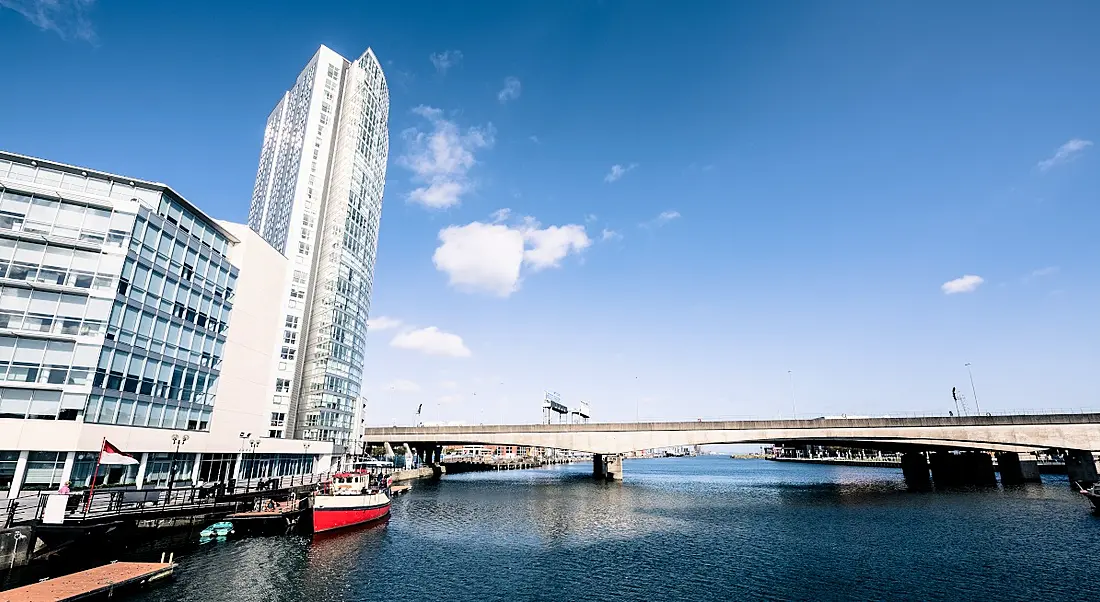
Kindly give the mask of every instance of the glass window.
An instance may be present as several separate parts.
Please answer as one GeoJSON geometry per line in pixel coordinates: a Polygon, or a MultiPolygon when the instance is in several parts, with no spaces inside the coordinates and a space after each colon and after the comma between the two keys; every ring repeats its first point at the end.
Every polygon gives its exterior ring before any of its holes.
{"type": "Polygon", "coordinates": [[[29,210],[27,214],[28,219],[30,219],[50,224],[54,222],[60,203],[54,200],[35,197],[32,202],[29,210]]]}
{"type": "Polygon", "coordinates": [[[149,337],[153,332],[153,328],[154,318],[150,313],[142,312],[137,332],[139,335],[149,337]]]}
{"type": "Polygon", "coordinates": [[[22,489],[29,491],[54,489],[60,486],[60,481],[64,466],[66,453],[61,452],[29,452],[26,472],[22,489]]]}
{"type": "Polygon", "coordinates": [[[145,426],[149,416],[150,404],[149,402],[138,402],[136,406],[132,424],[136,426],[145,426]]]}
{"type": "Polygon", "coordinates": [[[9,490],[13,481],[20,452],[16,451],[0,451],[0,490],[9,490]]]}
{"type": "MultiPolygon", "coordinates": [[[[58,413],[61,397],[61,393],[57,391],[44,391],[40,390],[34,392],[29,412],[29,417],[33,419],[55,419],[58,413]]],[[[60,370],[64,375],[64,369],[60,370]]]]}
{"type": "Polygon", "coordinates": [[[119,412],[115,423],[127,425],[131,423],[132,416],[134,411],[135,401],[124,399],[120,401],[119,412]]]}
{"type": "Polygon", "coordinates": [[[25,215],[29,209],[31,201],[30,195],[10,190],[4,192],[2,204],[0,204],[0,208],[4,211],[21,215],[25,215]]]}
{"type": "Polygon", "coordinates": [[[85,221],[82,227],[86,230],[91,230],[103,233],[109,229],[111,215],[111,211],[89,207],[86,211],[85,221]]]}
{"type": "Polygon", "coordinates": [[[83,206],[75,205],[68,203],[61,203],[56,222],[56,224],[72,228],[78,228],[83,224],[85,209],[83,206]]]}
{"type": "Polygon", "coordinates": [[[30,408],[32,391],[28,389],[17,389],[5,388],[0,391],[0,418],[25,418],[30,408]]]}
{"type": "Polygon", "coordinates": [[[73,467],[70,477],[71,487],[73,490],[90,488],[90,486],[99,454],[96,452],[76,452],[73,467]]]}
{"type": "Polygon", "coordinates": [[[136,330],[138,319],[140,311],[132,307],[126,307],[122,325],[122,329],[132,332],[136,330]]]}
{"type": "Polygon", "coordinates": [[[150,409],[149,420],[148,426],[153,427],[157,427],[161,426],[161,422],[165,409],[165,405],[161,403],[153,403],[150,409]]]}
{"type": "Polygon", "coordinates": [[[117,409],[117,398],[104,397],[100,406],[98,419],[95,421],[101,423],[112,423],[117,409]]]}

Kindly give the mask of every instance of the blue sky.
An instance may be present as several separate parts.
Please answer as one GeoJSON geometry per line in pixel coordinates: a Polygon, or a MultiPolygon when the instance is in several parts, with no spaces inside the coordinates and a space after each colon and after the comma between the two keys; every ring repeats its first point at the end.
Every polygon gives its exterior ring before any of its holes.
{"type": "Polygon", "coordinates": [[[391,148],[365,372],[372,424],[408,423],[421,402],[426,420],[535,422],[543,389],[558,390],[569,405],[588,399],[597,419],[618,420],[949,411],[952,385],[972,396],[964,363],[972,362],[981,410],[1095,407],[1100,389],[1100,240],[1100,148],[1100,70],[1099,6],[1093,3],[762,3],[702,2],[685,11],[664,2],[448,3],[269,3],[262,11],[248,5],[0,0],[0,52],[5,58],[5,93],[0,96],[0,148],[168,183],[216,218],[245,221],[266,115],[321,43],[353,59],[370,45],[384,65],[391,88],[391,148]]]}

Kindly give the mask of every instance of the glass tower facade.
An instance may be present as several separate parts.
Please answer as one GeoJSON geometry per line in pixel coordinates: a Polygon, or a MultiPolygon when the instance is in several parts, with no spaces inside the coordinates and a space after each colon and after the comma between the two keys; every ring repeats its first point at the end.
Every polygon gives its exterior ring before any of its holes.
{"type": "Polygon", "coordinates": [[[388,151],[388,88],[380,64],[370,48],[354,63],[322,46],[268,117],[249,217],[249,226],[290,259],[284,303],[286,316],[284,337],[277,356],[281,359],[272,376],[276,383],[272,411],[287,410],[286,433],[304,439],[330,441],[345,447],[354,442],[364,363],[363,351],[370,303],[388,151]]]}
{"type": "Polygon", "coordinates": [[[207,431],[216,394],[220,363],[238,270],[224,256],[232,239],[228,233],[167,187],[0,152],[0,418],[67,420],[160,428],[207,431]]]}

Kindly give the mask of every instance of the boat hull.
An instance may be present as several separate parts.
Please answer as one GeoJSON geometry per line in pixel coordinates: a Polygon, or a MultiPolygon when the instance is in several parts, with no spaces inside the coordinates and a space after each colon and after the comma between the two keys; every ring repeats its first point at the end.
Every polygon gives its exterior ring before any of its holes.
{"type": "Polygon", "coordinates": [[[389,497],[383,492],[373,494],[353,495],[315,495],[312,515],[313,532],[317,533],[370,523],[384,518],[389,515],[391,504],[389,497]]]}

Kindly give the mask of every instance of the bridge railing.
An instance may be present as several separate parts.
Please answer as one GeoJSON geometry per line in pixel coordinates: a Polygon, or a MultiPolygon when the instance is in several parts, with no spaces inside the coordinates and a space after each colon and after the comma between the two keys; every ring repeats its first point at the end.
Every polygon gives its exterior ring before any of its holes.
{"type": "Polygon", "coordinates": [[[638,420],[611,421],[615,423],[652,423],[706,421],[763,421],[833,419],[870,419],[893,418],[933,418],[991,416],[1008,416],[1057,415],[1100,414],[1100,408],[1074,407],[1076,408],[1035,408],[982,410],[980,413],[975,411],[958,414],[954,409],[936,410],[925,410],[883,413],[865,412],[855,412],[848,414],[827,412],[788,414],[712,414],[697,416],[692,418],[675,420],[659,417],[642,417],[638,420]]]}
{"type": "MultiPolygon", "coordinates": [[[[1071,415],[1100,414],[1100,408],[1075,407],[1073,408],[1025,408],[984,410],[979,413],[974,411],[958,414],[953,409],[882,413],[855,412],[851,414],[837,414],[828,412],[789,414],[714,414],[698,415],[687,418],[650,417],[642,416],[636,420],[611,420],[604,422],[592,422],[573,426],[594,426],[602,424],[617,424],[660,425],[672,423],[703,422],[773,422],[799,420],[803,421],[825,419],[835,420],[842,419],[862,419],[866,420],[902,418],[957,418],[1015,416],[1071,415]]],[[[499,423],[488,422],[476,424],[455,425],[454,430],[465,431],[480,427],[537,426],[531,423],[499,423]]],[[[419,426],[395,424],[391,426],[371,427],[377,429],[400,428],[411,428],[446,429],[447,427],[437,425],[429,426],[423,425],[419,426]]],[[[553,427],[569,427],[564,423],[553,423],[553,427]]]]}

